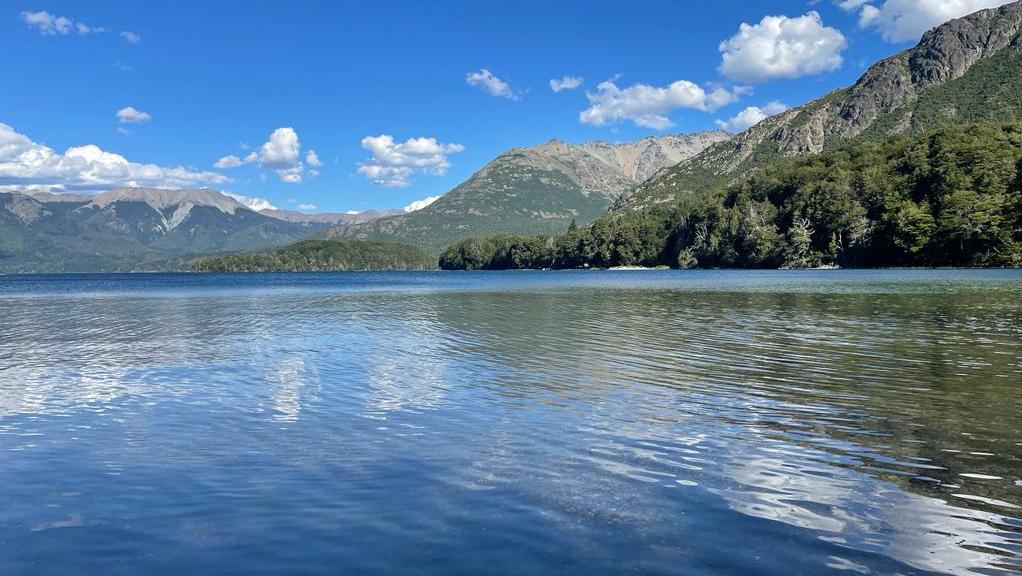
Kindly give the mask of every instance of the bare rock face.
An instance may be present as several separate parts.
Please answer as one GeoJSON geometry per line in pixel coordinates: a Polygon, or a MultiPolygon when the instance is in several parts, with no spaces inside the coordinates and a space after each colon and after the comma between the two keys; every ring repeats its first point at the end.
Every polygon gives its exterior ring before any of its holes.
{"type": "Polygon", "coordinates": [[[927,33],[916,48],[909,51],[907,58],[913,85],[920,90],[932,85],[943,83],[962,76],[978,61],[1012,44],[1018,46],[1020,25],[1022,21],[1022,5],[1014,3],[995,9],[982,11],[967,17],[953,20],[927,33]]]}
{"type": "MultiPolygon", "coordinates": [[[[725,181],[744,176],[759,164],[776,156],[787,157],[814,154],[849,141],[877,128],[878,122],[897,114],[903,115],[882,126],[882,136],[912,129],[916,105],[929,91],[966,77],[975,66],[988,59],[1004,56],[1008,51],[1022,53],[1022,2],[1015,2],[950,21],[926,33],[915,47],[880,61],[870,67],[854,85],[835,91],[807,104],[765,120],[728,140],[717,144],[646,181],[629,194],[627,201],[619,203],[618,208],[640,209],[675,200],[681,194],[691,192],[714,178],[725,181]]],[[[992,93],[1002,79],[984,79],[992,93]]]]}
{"type": "Polygon", "coordinates": [[[928,89],[962,77],[978,62],[1018,41],[1022,17],[1022,3],[1013,3],[997,9],[985,10],[966,17],[950,21],[926,33],[916,47],[874,64],[852,87],[803,107],[807,117],[802,124],[785,126],[776,138],[781,154],[794,155],[820,152],[834,140],[854,138],[870,127],[880,116],[912,102],[928,89]]]}
{"type": "Polygon", "coordinates": [[[213,207],[226,214],[233,214],[237,209],[244,208],[238,201],[217,191],[206,189],[184,189],[178,190],[143,188],[120,188],[101,193],[94,196],[86,206],[96,206],[102,208],[110,204],[121,202],[138,202],[147,204],[157,210],[163,210],[184,205],[213,207]]]}
{"type": "Polygon", "coordinates": [[[727,140],[732,135],[723,131],[707,131],[691,134],[670,135],[659,137],[648,137],[635,142],[621,143],[610,143],[598,141],[575,144],[569,144],[556,140],[534,147],[513,149],[497,158],[494,163],[518,163],[527,169],[536,168],[560,172],[579,184],[585,195],[594,194],[610,198],[618,196],[629,187],[645,180],[661,169],[674,165],[697,154],[713,144],[727,140]]]}
{"type": "Polygon", "coordinates": [[[44,204],[27,195],[17,194],[2,194],[0,197],[0,210],[5,211],[22,223],[28,225],[49,213],[46,209],[44,204]]]}

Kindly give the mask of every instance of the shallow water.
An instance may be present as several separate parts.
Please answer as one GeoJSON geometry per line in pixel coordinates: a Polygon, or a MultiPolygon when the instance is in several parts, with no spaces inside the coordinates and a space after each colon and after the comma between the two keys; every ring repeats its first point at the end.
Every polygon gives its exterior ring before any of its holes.
{"type": "Polygon", "coordinates": [[[943,271],[366,273],[287,275],[0,276],[0,574],[564,574],[994,574],[1022,572],[1022,271],[943,271]]]}

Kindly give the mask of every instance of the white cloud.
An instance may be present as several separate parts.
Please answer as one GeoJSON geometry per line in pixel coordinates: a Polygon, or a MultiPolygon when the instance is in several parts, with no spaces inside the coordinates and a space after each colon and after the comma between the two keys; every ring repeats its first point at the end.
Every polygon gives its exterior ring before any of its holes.
{"type": "Polygon", "coordinates": [[[259,163],[264,167],[276,169],[290,169],[299,163],[300,145],[298,135],[292,127],[284,127],[274,130],[268,141],[263,144],[259,151],[259,163]]]}
{"type": "Polygon", "coordinates": [[[141,111],[131,106],[129,106],[121,109],[116,112],[116,117],[119,123],[148,123],[151,119],[151,115],[143,111],[141,111]]]}
{"type": "Polygon", "coordinates": [[[837,0],[837,4],[842,10],[851,12],[856,10],[871,0],[837,0]]]}
{"type": "Polygon", "coordinates": [[[553,78],[549,80],[550,87],[553,92],[557,93],[563,90],[572,90],[576,89],[582,85],[585,78],[566,75],[559,79],[553,78]]]}
{"type": "Polygon", "coordinates": [[[404,207],[404,212],[411,212],[419,210],[428,206],[440,198],[440,196],[432,196],[419,200],[413,201],[404,207]]]}
{"type": "Polygon", "coordinates": [[[92,144],[68,148],[63,155],[46,146],[35,142],[6,124],[0,123],[0,189],[16,189],[28,187],[53,191],[99,191],[121,186],[136,187],[180,188],[206,184],[222,184],[231,181],[226,177],[215,172],[195,171],[182,167],[166,167],[132,162],[120,155],[105,151],[92,144]]]}
{"type": "Polygon", "coordinates": [[[287,168],[280,168],[275,170],[281,182],[298,184],[302,182],[302,175],[305,167],[300,163],[299,163],[294,166],[287,168]]]}
{"type": "MultiPolygon", "coordinates": [[[[251,152],[243,158],[236,155],[228,155],[220,158],[214,164],[214,168],[233,168],[246,164],[258,162],[261,167],[275,170],[280,180],[289,183],[301,183],[303,173],[305,168],[300,159],[300,150],[301,146],[296,131],[291,127],[276,128],[265,143],[260,146],[258,150],[251,152]]],[[[318,161],[314,152],[310,151],[311,155],[318,161]]]]}
{"type": "Polygon", "coordinates": [[[102,33],[107,32],[103,27],[92,27],[80,22],[76,22],[66,17],[53,15],[44,11],[33,12],[23,11],[20,15],[24,23],[44,36],[67,35],[73,32],[83,35],[102,33]]]}
{"type": "Polygon", "coordinates": [[[278,208],[267,200],[262,198],[252,197],[245,196],[227,192],[224,192],[224,194],[234,199],[248,208],[255,211],[274,210],[278,210],[278,208]]]}
{"type": "Polygon", "coordinates": [[[409,185],[411,177],[415,172],[437,175],[444,175],[449,166],[448,154],[459,153],[465,149],[461,144],[441,144],[434,138],[410,138],[402,143],[396,143],[391,135],[366,136],[361,142],[364,149],[371,151],[374,157],[359,165],[358,172],[378,186],[389,187],[405,187],[409,185]]]}
{"type": "Polygon", "coordinates": [[[75,22],[75,28],[79,35],[83,35],[104,33],[107,31],[105,28],[97,27],[91,27],[80,22],[75,22]]]}
{"type": "Polygon", "coordinates": [[[636,84],[626,88],[619,88],[612,79],[598,84],[596,93],[586,93],[591,106],[579,114],[580,123],[598,126],[613,124],[627,119],[639,126],[661,130],[673,125],[668,115],[674,109],[685,108],[707,111],[711,111],[735,101],[737,97],[734,93],[720,87],[714,88],[709,91],[687,80],[676,81],[665,87],[657,87],[644,84],[636,84]]]}
{"type": "Polygon", "coordinates": [[[723,59],[719,69],[722,74],[733,80],[744,82],[762,82],[778,78],[793,78],[835,70],[842,65],[841,52],[846,48],[847,43],[842,33],[835,28],[824,26],[818,12],[811,11],[802,16],[793,18],[782,16],[765,16],[760,23],[753,25],[742,23],[738,33],[718,46],[723,59]]]}
{"type": "Polygon", "coordinates": [[[305,161],[311,166],[318,167],[322,165],[322,163],[319,158],[316,152],[310,149],[307,153],[305,161]]]}
{"type": "Polygon", "coordinates": [[[303,211],[311,211],[316,210],[317,206],[315,204],[307,203],[302,203],[297,206],[297,209],[303,211]]]}
{"type": "Polygon", "coordinates": [[[120,34],[121,37],[130,44],[137,45],[141,43],[141,37],[137,34],[133,32],[129,31],[122,31],[120,34]]]}
{"type": "Polygon", "coordinates": [[[751,106],[747,107],[731,118],[725,121],[719,120],[715,122],[723,129],[733,133],[738,133],[743,131],[769,117],[787,110],[790,107],[776,100],[770,102],[763,107],[751,106]]]}
{"type": "Polygon", "coordinates": [[[349,210],[345,212],[345,214],[350,215],[356,215],[360,213],[360,211],[354,210],[349,210]]]}
{"type": "Polygon", "coordinates": [[[510,86],[508,83],[494,75],[488,69],[484,68],[478,71],[466,74],[466,83],[471,86],[478,87],[493,96],[507,98],[513,100],[518,100],[519,96],[510,86]]]}
{"type": "Polygon", "coordinates": [[[868,0],[843,0],[838,2],[839,7],[850,12],[859,11],[859,27],[876,29],[886,41],[894,43],[917,39],[925,32],[949,20],[967,15],[983,9],[997,7],[1011,2],[1007,0],[884,0],[882,3],[868,0]]]}
{"type": "Polygon", "coordinates": [[[228,155],[219,159],[214,163],[214,167],[219,169],[232,168],[240,166],[247,162],[236,155],[228,155]]]}

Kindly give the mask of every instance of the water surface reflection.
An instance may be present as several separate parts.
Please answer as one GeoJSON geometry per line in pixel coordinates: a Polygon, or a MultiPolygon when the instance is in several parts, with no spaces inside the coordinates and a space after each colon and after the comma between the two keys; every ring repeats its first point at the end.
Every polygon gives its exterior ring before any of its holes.
{"type": "Polygon", "coordinates": [[[73,277],[0,279],[0,460],[0,571],[7,573],[334,573],[661,573],[665,574],[1006,573],[1022,571],[1022,273],[973,271],[808,273],[563,273],[73,277]]]}

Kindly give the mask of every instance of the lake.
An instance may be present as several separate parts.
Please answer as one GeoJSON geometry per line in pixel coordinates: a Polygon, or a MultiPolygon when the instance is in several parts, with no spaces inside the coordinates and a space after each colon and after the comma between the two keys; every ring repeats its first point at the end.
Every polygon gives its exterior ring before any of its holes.
{"type": "Polygon", "coordinates": [[[810,574],[1005,574],[1022,572],[1022,271],[610,271],[217,275],[171,274],[0,277],[0,573],[13,575],[258,574],[810,574]]]}

